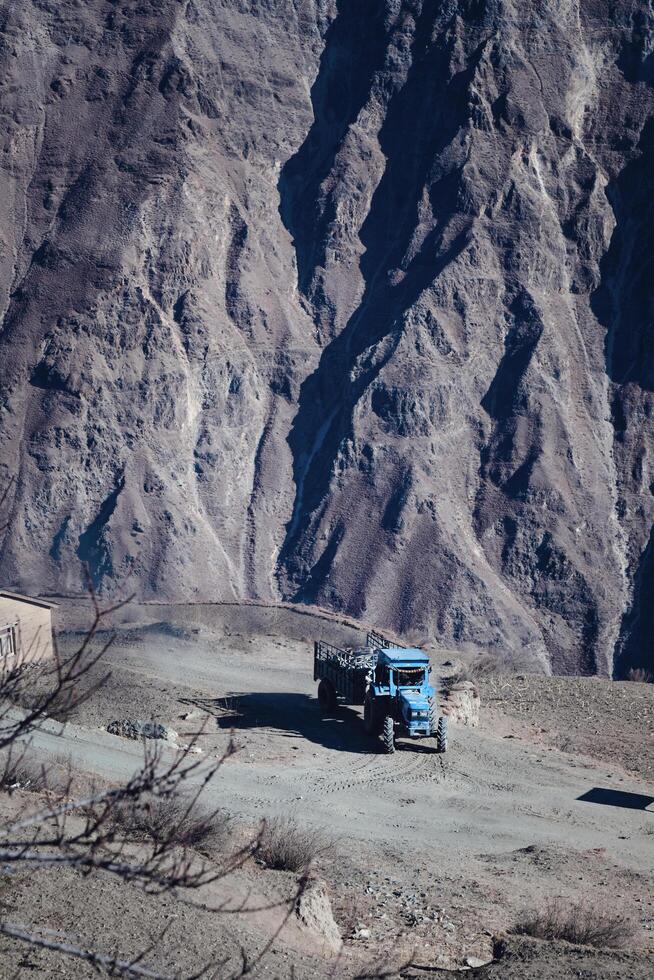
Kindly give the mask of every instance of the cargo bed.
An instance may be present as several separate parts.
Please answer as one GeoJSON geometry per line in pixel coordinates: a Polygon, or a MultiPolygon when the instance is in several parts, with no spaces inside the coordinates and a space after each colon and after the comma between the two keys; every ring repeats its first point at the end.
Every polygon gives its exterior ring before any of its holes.
{"type": "Polygon", "coordinates": [[[372,651],[350,651],[341,649],[323,641],[316,641],[314,645],[314,680],[327,680],[332,684],[337,694],[350,704],[361,705],[364,700],[368,679],[376,663],[376,654],[372,651]]]}

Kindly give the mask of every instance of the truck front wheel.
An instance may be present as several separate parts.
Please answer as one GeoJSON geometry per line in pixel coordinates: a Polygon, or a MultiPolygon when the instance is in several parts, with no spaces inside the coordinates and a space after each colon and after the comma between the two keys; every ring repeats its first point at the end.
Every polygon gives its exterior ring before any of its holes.
{"type": "Polygon", "coordinates": [[[448,735],[447,730],[447,717],[442,715],[439,719],[436,734],[436,739],[437,751],[440,753],[446,752],[447,748],[448,735]]]}
{"type": "Polygon", "coordinates": [[[436,704],[436,700],[434,697],[430,697],[428,702],[429,708],[429,725],[430,733],[433,737],[437,735],[438,717],[436,704]]]}
{"type": "Polygon", "coordinates": [[[383,720],[382,733],[382,737],[385,754],[391,754],[395,752],[394,731],[394,720],[392,716],[386,715],[383,720]]]}
{"type": "Polygon", "coordinates": [[[318,689],[318,698],[320,706],[323,711],[330,712],[335,710],[337,704],[336,691],[330,681],[323,679],[319,682],[318,689]]]}

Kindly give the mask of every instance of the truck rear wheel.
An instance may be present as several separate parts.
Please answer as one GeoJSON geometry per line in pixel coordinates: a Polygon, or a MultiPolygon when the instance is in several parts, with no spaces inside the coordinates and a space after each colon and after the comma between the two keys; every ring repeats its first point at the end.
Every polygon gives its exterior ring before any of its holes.
{"type": "Polygon", "coordinates": [[[386,715],[383,720],[382,733],[382,738],[384,746],[384,750],[386,754],[391,754],[395,752],[394,733],[394,720],[392,716],[386,715]]]}
{"type": "Polygon", "coordinates": [[[323,679],[319,682],[318,689],[318,699],[322,710],[330,712],[336,708],[337,701],[336,696],[336,692],[334,687],[329,680],[323,679]]]}
{"type": "Polygon", "coordinates": [[[447,750],[448,735],[447,726],[447,717],[441,716],[438,721],[436,736],[437,752],[442,753],[447,750]]]}
{"type": "Polygon", "coordinates": [[[374,697],[369,693],[367,693],[364,702],[364,726],[368,735],[375,735],[379,733],[379,723],[377,707],[374,697]]]}

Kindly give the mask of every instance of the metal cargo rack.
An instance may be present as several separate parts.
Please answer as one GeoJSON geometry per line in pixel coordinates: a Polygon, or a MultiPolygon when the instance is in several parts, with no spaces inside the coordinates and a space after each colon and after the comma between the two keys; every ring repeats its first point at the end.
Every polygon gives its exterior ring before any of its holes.
{"type": "Polygon", "coordinates": [[[314,645],[314,680],[329,680],[338,694],[351,704],[363,704],[368,676],[374,668],[377,658],[374,652],[350,651],[341,649],[323,641],[316,641],[314,645]]]}
{"type": "Polygon", "coordinates": [[[406,649],[401,644],[392,642],[381,634],[374,631],[369,631],[367,634],[366,646],[379,649],[406,649]]]}

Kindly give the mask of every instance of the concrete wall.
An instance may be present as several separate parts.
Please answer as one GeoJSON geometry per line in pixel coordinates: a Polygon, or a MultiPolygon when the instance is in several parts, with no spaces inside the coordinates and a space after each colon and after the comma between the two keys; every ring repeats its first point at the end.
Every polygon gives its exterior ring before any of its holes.
{"type": "Polygon", "coordinates": [[[53,658],[52,610],[48,606],[35,601],[0,593],[0,627],[17,624],[18,644],[17,662],[22,663],[53,658]]]}

